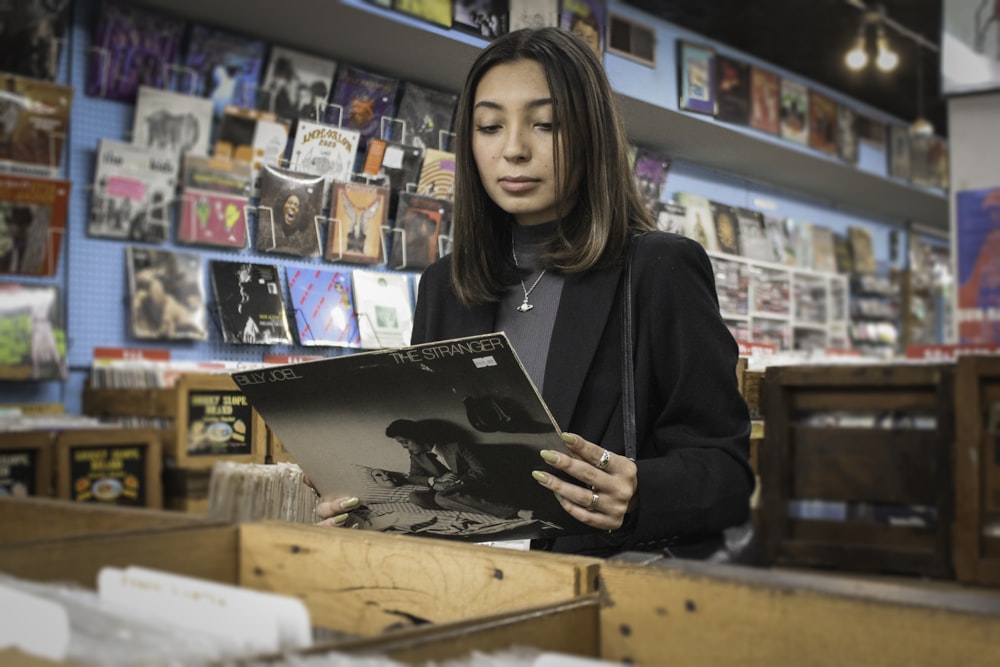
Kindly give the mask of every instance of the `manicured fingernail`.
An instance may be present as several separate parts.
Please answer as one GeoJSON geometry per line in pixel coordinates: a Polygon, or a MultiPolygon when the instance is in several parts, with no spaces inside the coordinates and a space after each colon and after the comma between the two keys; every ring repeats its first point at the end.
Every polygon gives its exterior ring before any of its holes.
{"type": "Polygon", "coordinates": [[[349,516],[349,513],[343,513],[333,517],[333,523],[337,525],[341,525],[345,523],[349,516]]]}
{"type": "Polygon", "coordinates": [[[547,473],[540,471],[534,470],[536,471],[532,471],[532,476],[535,480],[544,485],[548,483],[549,477],[547,473]]]}
{"type": "Polygon", "coordinates": [[[558,459],[558,454],[551,450],[540,450],[540,456],[548,463],[553,464],[557,463],[558,459]]]}
{"type": "Polygon", "coordinates": [[[356,507],[360,503],[359,498],[355,497],[351,497],[343,501],[341,504],[342,509],[351,509],[356,507]]]}
{"type": "Polygon", "coordinates": [[[569,433],[563,432],[559,434],[561,438],[567,445],[574,446],[576,443],[576,437],[569,433]]]}

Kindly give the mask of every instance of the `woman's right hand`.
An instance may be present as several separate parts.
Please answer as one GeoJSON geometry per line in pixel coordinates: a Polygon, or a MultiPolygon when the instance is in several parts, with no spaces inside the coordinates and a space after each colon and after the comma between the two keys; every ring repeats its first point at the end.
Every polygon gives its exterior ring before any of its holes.
{"type": "Polygon", "coordinates": [[[322,498],[316,507],[315,512],[319,520],[316,525],[336,527],[356,527],[359,523],[351,520],[350,510],[357,508],[361,501],[356,497],[349,497],[322,498]]]}

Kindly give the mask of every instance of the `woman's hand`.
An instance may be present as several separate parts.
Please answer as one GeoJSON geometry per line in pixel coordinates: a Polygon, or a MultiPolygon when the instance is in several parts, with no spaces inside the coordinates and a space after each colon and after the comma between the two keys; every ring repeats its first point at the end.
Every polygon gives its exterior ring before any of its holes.
{"type": "Polygon", "coordinates": [[[635,462],[623,456],[610,453],[599,445],[590,442],[575,434],[563,433],[562,438],[570,451],[570,457],[551,450],[543,450],[540,455],[549,465],[565,472],[581,482],[582,486],[564,481],[556,476],[537,470],[531,473],[538,483],[553,491],[562,507],[573,517],[583,523],[600,529],[609,530],[620,528],[623,524],[626,513],[635,509],[637,498],[637,468],[635,462]]]}
{"type": "Polygon", "coordinates": [[[357,508],[361,501],[356,497],[338,497],[334,498],[323,498],[316,506],[315,512],[319,520],[316,525],[336,527],[346,527],[351,528],[359,526],[358,522],[351,519],[350,510],[357,508]]]}

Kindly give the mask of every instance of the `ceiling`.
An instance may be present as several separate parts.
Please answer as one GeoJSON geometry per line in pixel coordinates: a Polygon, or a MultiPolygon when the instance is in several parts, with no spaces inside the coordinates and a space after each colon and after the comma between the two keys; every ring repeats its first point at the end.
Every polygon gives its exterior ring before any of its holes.
{"type": "MultiPolygon", "coordinates": [[[[923,80],[924,114],[934,125],[936,134],[947,136],[946,104],[939,94],[939,54],[889,28],[886,32],[893,49],[900,55],[900,64],[892,74],[882,73],[871,64],[860,72],[851,72],[844,64],[844,54],[856,40],[863,12],[857,7],[864,4],[874,9],[878,6],[874,0],[677,0],[623,0],[627,4],[718,42],[829,87],[879,110],[909,122],[919,116],[919,79],[923,80]],[[922,56],[923,76],[919,76],[918,56],[922,56]]],[[[937,46],[940,40],[941,0],[881,0],[887,18],[937,46]]]]}

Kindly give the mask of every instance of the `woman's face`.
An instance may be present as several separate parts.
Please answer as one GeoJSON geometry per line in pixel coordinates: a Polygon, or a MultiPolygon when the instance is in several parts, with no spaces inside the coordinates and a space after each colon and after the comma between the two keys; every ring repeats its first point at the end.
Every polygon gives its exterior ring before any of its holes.
{"type": "MultiPolygon", "coordinates": [[[[474,97],[472,151],[481,180],[488,195],[500,208],[514,216],[519,225],[533,225],[552,221],[556,218],[559,188],[555,178],[553,107],[551,96],[542,66],[534,60],[523,60],[495,66],[480,79],[474,97]]],[[[559,173],[566,174],[565,165],[560,165],[559,173]]]]}
{"type": "Polygon", "coordinates": [[[295,195],[290,195],[285,201],[283,208],[284,218],[285,225],[290,225],[294,223],[299,212],[300,206],[300,199],[295,195]]]}

